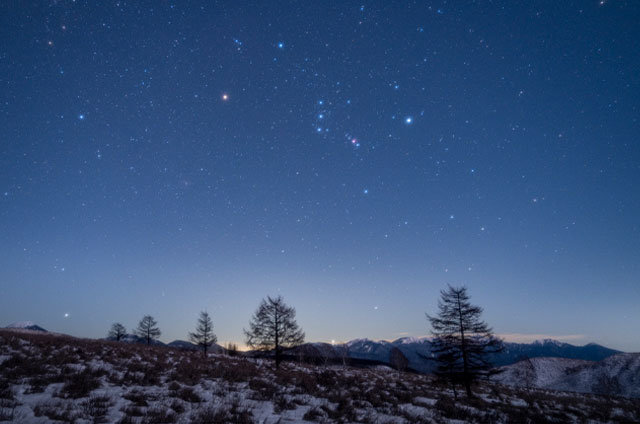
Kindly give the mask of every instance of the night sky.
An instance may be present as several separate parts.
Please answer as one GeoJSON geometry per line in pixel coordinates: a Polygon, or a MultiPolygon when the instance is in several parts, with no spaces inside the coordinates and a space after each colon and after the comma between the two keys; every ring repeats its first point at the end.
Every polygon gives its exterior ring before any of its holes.
{"type": "Polygon", "coordinates": [[[130,330],[145,313],[157,318],[165,340],[186,339],[202,309],[211,312],[219,342],[243,341],[242,331],[263,296],[281,294],[298,312],[298,321],[311,341],[342,341],[360,337],[387,339],[430,334],[424,312],[434,313],[440,290],[448,284],[468,286],[472,301],[484,307],[484,319],[509,341],[551,337],[579,344],[596,342],[624,350],[640,350],[640,188],[640,1],[381,1],[364,3],[312,1],[270,2],[72,1],[4,1],[0,7],[0,325],[28,319],[48,329],[84,337],[104,337],[111,323],[119,320],[130,330]]]}

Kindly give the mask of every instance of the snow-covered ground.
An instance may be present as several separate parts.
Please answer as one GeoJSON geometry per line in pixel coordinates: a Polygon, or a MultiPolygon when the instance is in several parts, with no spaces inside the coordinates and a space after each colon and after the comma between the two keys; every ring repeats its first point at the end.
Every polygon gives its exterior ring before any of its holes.
{"type": "Polygon", "coordinates": [[[503,372],[497,375],[494,380],[503,384],[520,387],[531,387],[599,394],[604,394],[640,398],[640,353],[621,353],[598,361],[587,361],[559,358],[531,358],[503,368],[503,372]]]}
{"type": "Polygon", "coordinates": [[[34,423],[56,422],[173,423],[207,422],[211,423],[244,422],[271,423],[330,422],[409,423],[419,422],[453,423],[468,422],[587,422],[640,421],[640,404],[629,399],[531,389],[520,389],[486,383],[475,387],[477,397],[467,400],[462,393],[456,400],[450,387],[442,385],[429,376],[398,372],[386,367],[363,369],[334,366],[316,366],[287,362],[278,371],[270,360],[212,354],[205,358],[201,353],[164,347],[81,339],[30,331],[0,330],[0,421],[34,423]]]}

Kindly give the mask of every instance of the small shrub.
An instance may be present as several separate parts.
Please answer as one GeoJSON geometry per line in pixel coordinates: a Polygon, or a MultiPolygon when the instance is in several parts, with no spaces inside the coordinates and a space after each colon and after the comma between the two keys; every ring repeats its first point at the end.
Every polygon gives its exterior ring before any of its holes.
{"type": "Polygon", "coordinates": [[[174,411],[168,408],[164,407],[156,407],[148,409],[145,415],[142,420],[143,424],[169,423],[173,423],[177,422],[177,416],[174,411]]]}
{"type": "Polygon", "coordinates": [[[193,403],[197,403],[202,402],[202,398],[190,387],[184,387],[177,391],[176,396],[177,394],[177,397],[187,402],[193,403]]]}
{"type": "Polygon", "coordinates": [[[319,421],[325,417],[324,413],[319,409],[315,407],[312,408],[311,408],[303,415],[303,419],[307,421],[319,421]]]}
{"type": "Polygon", "coordinates": [[[81,406],[84,414],[93,418],[94,423],[102,423],[107,422],[105,418],[112,403],[110,396],[92,396],[82,403],[81,406]]]}
{"type": "Polygon", "coordinates": [[[0,421],[7,421],[12,422],[16,419],[15,413],[15,409],[19,403],[13,400],[4,399],[0,399],[0,421]]]}
{"type": "Polygon", "coordinates": [[[179,414],[183,413],[186,409],[183,403],[180,401],[176,399],[174,399],[171,404],[170,406],[172,410],[179,414]]]}
{"type": "Polygon", "coordinates": [[[261,378],[257,378],[249,380],[249,387],[254,393],[254,398],[257,400],[269,400],[273,398],[278,391],[278,387],[274,384],[268,381],[261,378]]]}
{"type": "Polygon", "coordinates": [[[133,390],[123,395],[123,398],[128,400],[132,402],[135,406],[141,407],[145,407],[148,406],[148,402],[147,402],[145,394],[141,392],[136,390],[133,390]]]}
{"type": "Polygon", "coordinates": [[[8,381],[3,379],[0,379],[0,399],[7,400],[14,400],[15,398],[15,393],[11,386],[10,386],[8,381]]]}
{"type": "Polygon", "coordinates": [[[36,417],[46,416],[48,419],[74,423],[79,416],[79,414],[72,408],[72,404],[59,401],[57,402],[44,402],[36,404],[33,411],[36,417]]]}
{"type": "Polygon", "coordinates": [[[90,370],[86,369],[80,372],[76,372],[70,375],[58,394],[62,397],[75,399],[88,396],[92,390],[96,389],[101,386],[100,380],[92,374],[90,370]]]}
{"type": "Polygon", "coordinates": [[[125,407],[120,410],[125,413],[125,416],[132,417],[141,417],[145,415],[145,412],[143,408],[139,406],[133,405],[129,405],[125,407]]]}
{"type": "Polygon", "coordinates": [[[287,399],[287,397],[281,394],[275,397],[273,401],[274,408],[274,412],[279,413],[285,410],[292,410],[297,408],[295,407],[297,407],[295,403],[287,399]]]}

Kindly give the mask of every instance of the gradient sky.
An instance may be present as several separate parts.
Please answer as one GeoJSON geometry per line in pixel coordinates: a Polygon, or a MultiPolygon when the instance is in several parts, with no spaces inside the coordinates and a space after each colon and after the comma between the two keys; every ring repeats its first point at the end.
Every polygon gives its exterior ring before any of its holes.
{"type": "Polygon", "coordinates": [[[296,310],[308,340],[388,339],[429,334],[424,312],[434,313],[439,293],[447,284],[468,286],[473,302],[485,307],[485,321],[514,341],[548,336],[580,344],[595,342],[628,351],[640,351],[640,230],[640,1],[546,1],[286,2],[58,1],[1,2],[0,12],[0,325],[28,319],[50,330],[86,337],[102,337],[116,320],[131,329],[145,313],[155,316],[163,333],[161,340],[186,339],[202,309],[211,312],[219,341],[242,341],[242,331],[263,296],[281,294],[296,310]]]}

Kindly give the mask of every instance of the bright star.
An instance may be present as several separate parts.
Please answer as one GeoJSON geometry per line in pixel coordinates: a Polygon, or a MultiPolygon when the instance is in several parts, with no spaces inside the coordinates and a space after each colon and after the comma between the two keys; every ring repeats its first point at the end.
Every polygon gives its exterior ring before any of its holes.
{"type": "Polygon", "coordinates": [[[79,114],[78,117],[79,120],[83,120],[85,119],[85,115],[83,114],[79,114]]]}
{"type": "Polygon", "coordinates": [[[366,194],[364,195],[368,194],[369,190],[368,192],[368,189],[364,189],[363,192],[363,194],[366,194]]]}
{"type": "Polygon", "coordinates": [[[405,118],[405,124],[409,125],[413,123],[413,117],[411,116],[409,116],[405,118]]]}
{"type": "Polygon", "coordinates": [[[277,46],[279,49],[283,49],[284,47],[284,42],[278,42],[277,46]]]}
{"type": "Polygon", "coordinates": [[[221,98],[223,101],[227,101],[229,99],[229,95],[227,93],[223,93],[221,97],[221,98]]]}
{"type": "Polygon", "coordinates": [[[64,318],[69,318],[70,314],[68,313],[64,313],[64,318]]]}

